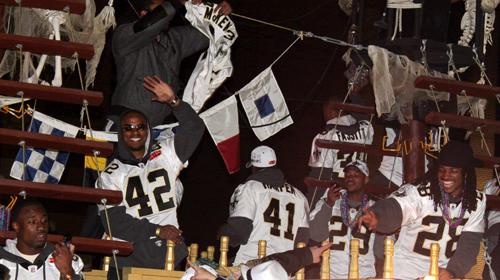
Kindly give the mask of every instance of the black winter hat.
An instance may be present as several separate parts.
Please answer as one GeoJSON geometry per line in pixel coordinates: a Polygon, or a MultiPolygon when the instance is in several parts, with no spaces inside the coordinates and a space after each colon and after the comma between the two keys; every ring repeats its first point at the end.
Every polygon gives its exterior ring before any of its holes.
{"type": "Polygon", "coordinates": [[[450,141],[442,148],[438,157],[438,164],[443,165],[462,168],[481,167],[483,162],[474,158],[473,151],[469,144],[465,142],[457,141],[450,141]]]}

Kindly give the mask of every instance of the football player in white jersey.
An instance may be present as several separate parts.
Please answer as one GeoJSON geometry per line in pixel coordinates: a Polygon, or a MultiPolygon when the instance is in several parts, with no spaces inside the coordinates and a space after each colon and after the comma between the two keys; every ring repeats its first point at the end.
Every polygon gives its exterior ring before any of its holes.
{"type": "Polygon", "coordinates": [[[83,279],[83,262],[78,256],[73,254],[72,248],[63,242],[53,245],[47,242],[47,237],[49,226],[49,221],[46,210],[40,202],[34,199],[21,199],[16,204],[12,211],[12,227],[16,233],[17,239],[6,239],[6,246],[0,249],[0,264],[6,267],[9,271],[8,275],[1,275],[3,280],[13,279],[35,279],[58,280],[62,279],[75,280],[79,280],[83,279]]]}
{"type": "MultiPolygon", "coordinates": [[[[310,168],[309,176],[316,179],[327,180],[340,183],[344,177],[344,168],[348,163],[358,159],[362,160],[366,160],[366,155],[358,152],[351,152],[347,153],[334,149],[321,148],[316,145],[316,141],[319,139],[334,141],[364,144],[370,145],[373,140],[374,131],[373,127],[369,121],[364,119],[365,114],[344,114],[340,115],[340,111],[334,107],[335,101],[332,97],[323,104],[323,112],[326,123],[325,129],[320,133],[316,135],[312,142],[311,152],[308,164],[310,168]]],[[[307,194],[311,207],[315,205],[316,201],[322,196],[325,190],[310,185],[307,194]]]]}
{"type": "MultiPolygon", "coordinates": [[[[96,186],[104,189],[122,191],[124,200],[120,204],[107,209],[112,233],[114,238],[130,241],[134,243],[134,251],[132,255],[118,258],[118,268],[129,266],[153,268],[163,268],[165,263],[166,244],[165,240],[172,240],[178,243],[175,249],[175,259],[180,262],[187,253],[186,247],[181,241],[181,232],[178,228],[177,214],[176,181],[180,171],[187,165],[187,161],[196,148],[204,132],[203,122],[190,106],[179,99],[172,90],[169,85],[163,82],[157,77],[145,77],[144,86],[154,94],[153,100],[164,103],[171,108],[174,115],[179,122],[179,126],[174,137],[168,137],[155,143],[151,138],[151,129],[146,116],[137,111],[130,111],[121,115],[118,140],[115,150],[115,157],[101,175],[100,180],[96,181],[96,186]]],[[[101,208],[101,217],[103,224],[107,229],[106,215],[101,208]]],[[[116,274],[113,267],[108,275],[112,280],[116,274]]]]}
{"type": "Polygon", "coordinates": [[[298,189],[287,183],[281,170],[275,167],[277,160],[274,150],[266,146],[258,146],[251,152],[251,161],[247,165],[252,167],[252,173],[247,179],[245,183],[238,185],[231,198],[229,217],[226,224],[221,227],[219,234],[229,236],[231,247],[240,246],[234,261],[235,266],[257,258],[258,244],[259,240],[267,240],[266,254],[272,254],[292,250],[297,242],[307,242],[309,238],[309,208],[306,198],[298,189]]]}
{"type": "Polygon", "coordinates": [[[429,272],[430,260],[430,243],[438,243],[440,247],[439,259],[440,279],[461,278],[466,274],[475,263],[484,229],[484,220],[486,201],[486,196],[475,188],[476,178],[474,167],[477,163],[473,156],[473,151],[467,143],[456,141],[451,141],[443,147],[438,157],[437,168],[431,171],[419,185],[404,185],[387,199],[379,201],[366,211],[360,220],[366,224],[371,230],[375,230],[385,233],[393,232],[400,228],[399,236],[394,249],[394,277],[401,279],[413,279],[426,276],[429,272]]]}
{"type": "Polygon", "coordinates": [[[364,209],[374,204],[374,202],[364,191],[365,187],[369,180],[369,170],[365,162],[358,160],[348,163],[344,170],[345,177],[342,184],[331,186],[310,214],[310,231],[312,240],[319,243],[328,238],[332,244],[330,248],[330,278],[335,279],[348,279],[349,263],[350,241],[357,238],[360,242],[359,271],[360,278],[376,277],[374,247],[375,240],[382,242],[382,238],[376,237],[375,233],[369,230],[363,224],[358,230],[357,225],[357,218],[362,214],[364,209]]]}

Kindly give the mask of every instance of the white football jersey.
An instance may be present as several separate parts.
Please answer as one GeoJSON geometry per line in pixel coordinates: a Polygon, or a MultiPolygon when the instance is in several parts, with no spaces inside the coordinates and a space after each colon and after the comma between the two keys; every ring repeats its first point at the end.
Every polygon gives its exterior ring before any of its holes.
{"type": "MultiPolygon", "coordinates": [[[[335,149],[318,148],[315,143],[317,139],[363,144],[372,145],[374,130],[370,122],[362,120],[363,121],[359,121],[359,130],[353,134],[345,134],[338,130],[326,130],[319,134],[313,139],[309,163],[309,167],[315,167],[332,169],[334,176],[340,178],[344,178],[344,168],[348,163],[358,159],[361,160],[366,161],[366,154],[357,152],[349,153],[345,153],[335,149]]],[[[333,119],[327,122],[327,124],[336,124],[346,126],[354,125],[357,121],[350,115],[345,115],[338,118],[333,119]]]]}
{"type": "Polygon", "coordinates": [[[126,213],[138,219],[147,218],[152,224],[165,225],[169,224],[178,227],[176,209],[181,200],[177,197],[182,195],[181,184],[176,181],[179,173],[185,166],[180,160],[175,153],[174,144],[174,138],[172,137],[155,143],[151,152],[148,160],[145,164],[141,163],[134,165],[125,164],[115,158],[101,174],[101,188],[109,190],[121,191],[123,195],[123,200],[118,206],[126,206],[126,213]]]}
{"type": "MultiPolygon", "coordinates": [[[[378,171],[383,175],[389,180],[398,186],[401,186],[403,183],[403,161],[402,157],[388,156],[383,155],[378,171]]],[[[396,140],[396,136],[397,136],[393,128],[385,127],[387,139],[386,142],[386,146],[392,145],[396,140]]]]}
{"type": "MultiPolygon", "coordinates": [[[[484,187],[484,191],[486,195],[496,195],[496,196],[500,195],[500,188],[497,183],[497,179],[496,178],[487,181],[484,187]]],[[[494,225],[500,223],[500,211],[496,210],[490,210],[487,217],[487,224],[488,228],[489,228],[494,225]]]]}
{"type": "MultiPolygon", "coordinates": [[[[26,267],[10,261],[6,259],[0,259],[0,264],[6,266],[9,270],[9,277],[3,280],[13,279],[36,279],[57,280],[61,279],[61,275],[55,264],[53,254],[50,254],[45,260],[44,264],[39,267],[35,265],[30,265],[26,267]]],[[[84,264],[80,257],[74,254],[74,259],[72,260],[71,265],[76,275],[79,275],[84,279],[82,271],[84,264]]],[[[18,256],[22,257],[16,247],[17,239],[12,240],[7,238],[6,242],[6,246],[4,248],[6,251],[18,256]]]]}
{"type": "MultiPolygon", "coordinates": [[[[353,239],[358,239],[360,244],[359,255],[359,274],[360,278],[376,277],[375,264],[375,257],[373,251],[375,237],[375,233],[370,231],[363,224],[359,231],[353,232],[350,227],[346,226],[343,222],[341,211],[341,199],[338,199],[333,206],[331,216],[328,225],[329,235],[329,239],[332,244],[330,251],[330,279],[347,279],[349,270],[350,258],[350,241],[353,239]]],[[[327,191],[317,203],[315,208],[309,216],[312,221],[316,215],[321,209],[326,202],[323,198],[327,198],[327,191]]],[[[354,220],[359,210],[355,208],[349,208],[350,221],[354,220]]],[[[368,200],[368,207],[372,206],[375,202],[372,200],[368,200]]],[[[340,191],[345,193],[345,190],[340,191]]]]}
{"type": "Polygon", "coordinates": [[[250,260],[257,258],[259,240],[267,240],[266,254],[268,255],[294,249],[294,243],[298,228],[309,228],[309,208],[307,200],[300,190],[287,183],[279,188],[274,188],[257,181],[251,180],[238,186],[231,197],[230,210],[230,217],[244,217],[253,221],[253,229],[248,241],[246,244],[240,246],[235,259],[234,265],[245,263],[250,260]]]}
{"type": "Polygon", "coordinates": [[[224,81],[226,78],[232,76],[233,67],[230,59],[231,47],[238,35],[234,24],[228,16],[215,12],[216,5],[211,3],[206,2],[201,4],[195,5],[188,1],[185,5],[187,12],[185,16],[188,21],[209,39],[209,47],[200,57],[195,67],[185,88],[182,100],[191,105],[193,109],[197,112],[202,108],[205,102],[224,81]]]}
{"type": "MultiPolygon", "coordinates": [[[[430,263],[430,247],[431,243],[439,243],[440,247],[439,260],[439,267],[446,267],[450,258],[452,257],[456,249],[457,243],[463,231],[484,233],[484,218],[486,203],[486,197],[483,192],[477,191],[477,209],[471,213],[466,212],[460,225],[456,228],[451,228],[443,217],[441,207],[437,207],[435,212],[434,202],[430,194],[430,184],[417,186],[409,185],[404,185],[390,196],[398,202],[402,210],[403,216],[402,221],[402,225],[398,239],[395,244],[394,252],[394,277],[400,279],[413,279],[423,277],[428,274],[430,263]]],[[[461,204],[450,203],[450,216],[454,218],[458,217],[461,211],[461,204]]]]}

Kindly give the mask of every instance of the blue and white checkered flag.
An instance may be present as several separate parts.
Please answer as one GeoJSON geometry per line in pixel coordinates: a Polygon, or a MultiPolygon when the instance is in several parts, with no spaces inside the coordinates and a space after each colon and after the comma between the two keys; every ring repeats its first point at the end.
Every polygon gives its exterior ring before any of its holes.
{"type": "MultiPolygon", "coordinates": [[[[26,167],[24,177],[23,174],[23,152],[22,147],[18,152],[10,173],[10,176],[16,179],[44,183],[49,183],[58,184],[62,175],[70,153],[44,149],[27,147],[25,155],[26,167]]],[[[79,130],[79,128],[56,119],[36,111],[34,111],[29,131],[37,133],[75,138],[79,130]]]]}
{"type": "Polygon", "coordinates": [[[248,84],[238,91],[239,96],[252,128],[257,137],[262,141],[268,138],[293,123],[282,93],[272,71],[271,66],[262,72],[257,76],[248,84]]]}

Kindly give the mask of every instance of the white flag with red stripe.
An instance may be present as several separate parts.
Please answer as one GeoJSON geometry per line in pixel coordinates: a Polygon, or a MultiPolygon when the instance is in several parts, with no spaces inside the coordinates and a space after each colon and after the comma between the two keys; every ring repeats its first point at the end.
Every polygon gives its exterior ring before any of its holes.
{"type": "Polygon", "coordinates": [[[232,96],[212,107],[208,110],[200,114],[200,116],[203,120],[225,163],[227,169],[230,174],[237,172],[240,168],[240,150],[239,148],[240,142],[238,120],[238,113],[237,102],[235,96],[232,96]]]}

